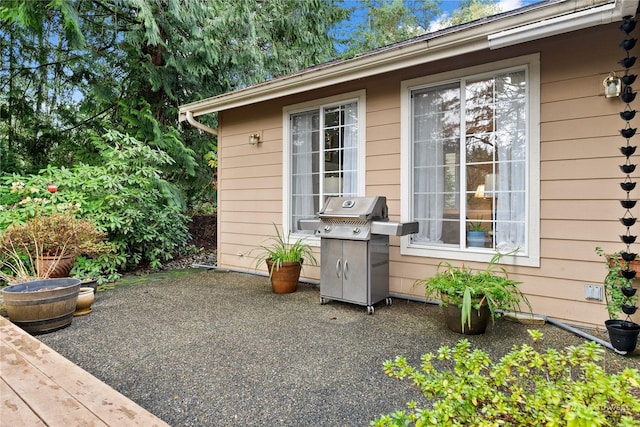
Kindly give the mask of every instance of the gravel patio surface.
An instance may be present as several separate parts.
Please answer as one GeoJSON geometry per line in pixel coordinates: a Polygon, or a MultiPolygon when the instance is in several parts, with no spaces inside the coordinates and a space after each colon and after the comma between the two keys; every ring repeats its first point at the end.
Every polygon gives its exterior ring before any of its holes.
{"type": "MultiPolygon", "coordinates": [[[[409,400],[423,401],[421,395],[409,384],[385,376],[381,368],[384,361],[401,354],[417,365],[421,354],[436,351],[440,345],[454,345],[461,336],[446,329],[440,307],[394,298],[392,306],[376,305],[375,315],[366,315],[366,307],[338,302],[320,305],[318,286],[300,283],[297,293],[282,295],[272,294],[267,277],[248,274],[199,269],[192,269],[126,278],[116,288],[98,293],[90,315],[75,318],[68,328],[38,337],[41,341],[173,426],[364,426],[381,414],[403,409],[409,400]]],[[[526,330],[534,327],[500,319],[483,335],[467,337],[473,345],[488,352],[497,359],[516,344],[531,343],[526,330]]],[[[545,334],[542,348],[581,344],[585,340],[552,325],[534,326],[545,334]]],[[[615,371],[627,366],[640,368],[640,354],[622,356],[606,350],[606,367],[615,371]]],[[[605,331],[598,336],[607,340],[605,331]]]]}

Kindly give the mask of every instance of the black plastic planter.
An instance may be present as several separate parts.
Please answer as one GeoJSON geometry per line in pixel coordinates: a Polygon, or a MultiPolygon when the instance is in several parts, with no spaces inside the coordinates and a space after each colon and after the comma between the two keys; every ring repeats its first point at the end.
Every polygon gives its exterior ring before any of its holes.
{"type": "Polygon", "coordinates": [[[625,287],[621,287],[621,291],[625,297],[629,298],[635,295],[637,291],[638,290],[634,288],[629,286],[623,286],[625,287]]]}
{"type": "Polygon", "coordinates": [[[638,334],[640,333],[640,325],[633,322],[615,319],[616,320],[609,320],[605,321],[605,324],[609,333],[610,341],[613,347],[620,352],[630,352],[634,351],[637,343],[638,334]]]}

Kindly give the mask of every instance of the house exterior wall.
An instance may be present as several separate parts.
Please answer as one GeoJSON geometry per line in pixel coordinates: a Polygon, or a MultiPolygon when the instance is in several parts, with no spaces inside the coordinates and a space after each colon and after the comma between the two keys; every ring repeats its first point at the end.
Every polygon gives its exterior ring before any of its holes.
{"type": "MultiPolygon", "coordinates": [[[[219,117],[219,141],[218,262],[221,267],[254,271],[257,248],[274,232],[273,223],[282,225],[283,199],[283,107],[298,103],[359,90],[366,90],[366,195],[386,195],[391,220],[400,220],[401,199],[400,116],[401,81],[528,54],[540,54],[540,161],[538,166],[540,174],[540,267],[505,266],[513,278],[522,282],[521,288],[528,296],[535,312],[577,325],[602,326],[607,317],[603,302],[584,300],[584,284],[601,284],[606,273],[604,261],[595,254],[595,246],[601,246],[608,252],[624,249],[618,236],[626,231],[617,219],[624,213],[618,201],[624,195],[618,184],[624,178],[618,167],[624,161],[617,148],[625,143],[618,131],[625,126],[618,114],[625,106],[617,99],[605,99],[602,81],[612,69],[623,75],[619,62],[625,52],[617,46],[624,37],[615,23],[497,50],[467,55],[309,92],[220,112],[219,117]],[[262,141],[256,147],[248,144],[249,134],[260,131],[262,141]]],[[[390,242],[390,291],[394,295],[423,299],[422,289],[414,287],[415,281],[433,274],[440,262],[448,259],[400,255],[400,238],[391,237],[390,242]]],[[[302,277],[316,282],[320,276],[319,267],[306,265],[302,277]]],[[[482,268],[484,264],[465,262],[469,267],[482,268]]]]}

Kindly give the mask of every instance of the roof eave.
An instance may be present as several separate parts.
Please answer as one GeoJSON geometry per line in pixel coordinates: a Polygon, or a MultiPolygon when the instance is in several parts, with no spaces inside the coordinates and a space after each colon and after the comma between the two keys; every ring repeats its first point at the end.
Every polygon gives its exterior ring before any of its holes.
{"type": "Polygon", "coordinates": [[[179,106],[179,121],[187,120],[187,111],[194,117],[307,91],[396,70],[486,49],[495,49],[620,20],[626,15],[635,15],[639,0],[593,0],[588,2],[563,1],[558,3],[546,4],[523,13],[517,13],[504,18],[470,26],[435,37],[397,44],[353,59],[333,62],[214,97],[179,106]]]}

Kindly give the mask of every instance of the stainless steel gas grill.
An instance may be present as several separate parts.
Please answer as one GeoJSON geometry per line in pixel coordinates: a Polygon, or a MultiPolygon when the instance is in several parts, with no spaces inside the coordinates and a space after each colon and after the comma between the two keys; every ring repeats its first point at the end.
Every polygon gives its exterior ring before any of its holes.
{"type": "Polygon", "coordinates": [[[418,222],[403,223],[388,222],[388,210],[385,197],[329,197],[317,218],[300,220],[298,225],[300,229],[315,230],[315,235],[321,237],[321,264],[320,301],[322,305],[332,299],[366,306],[369,314],[375,313],[373,305],[385,299],[387,305],[392,304],[389,295],[389,235],[401,236],[418,232],[418,222]]]}

